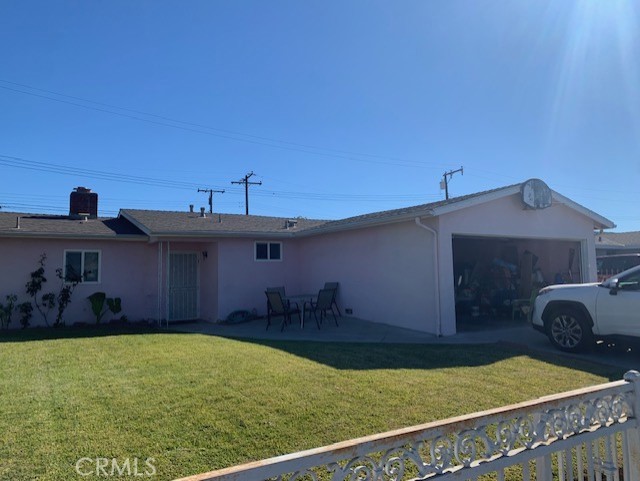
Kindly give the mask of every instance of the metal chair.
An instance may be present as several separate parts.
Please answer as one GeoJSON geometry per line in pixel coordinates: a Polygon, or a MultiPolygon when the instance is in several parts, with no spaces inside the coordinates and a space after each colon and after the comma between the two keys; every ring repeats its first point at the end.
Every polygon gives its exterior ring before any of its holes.
{"type": "Polygon", "coordinates": [[[318,294],[317,299],[315,303],[311,302],[310,305],[310,311],[313,312],[318,328],[320,328],[320,325],[327,314],[327,311],[331,311],[331,313],[337,326],[338,326],[338,322],[334,311],[332,306],[333,304],[335,293],[334,289],[321,289],[318,294]],[[320,320],[318,321],[317,315],[317,311],[320,311],[320,320]]]}
{"type": "MultiPolygon", "coordinates": [[[[285,286],[279,286],[277,287],[267,287],[266,290],[268,292],[276,292],[280,293],[281,298],[287,307],[291,307],[291,302],[286,299],[285,286]]],[[[270,323],[270,318],[272,310],[269,302],[267,299],[267,313],[268,321],[267,329],[270,323]]],[[[299,305],[296,303],[293,304],[299,309],[299,305]]]]}
{"type": "Polygon", "coordinates": [[[291,314],[297,313],[301,321],[299,308],[293,308],[286,304],[285,303],[279,291],[270,291],[268,290],[264,292],[266,293],[269,308],[268,313],[268,317],[267,330],[271,323],[271,316],[282,316],[283,319],[281,327],[281,331],[283,330],[287,322],[291,322],[291,314]]]}
{"type": "Polygon", "coordinates": [[[335,306],[339,317],[342,317],[342,315],[336,301],[338,286],[339,288],[339,283],[337,282],[325,282],[324,289],[332,289],[333,293],[332,306],[335,306]]]}

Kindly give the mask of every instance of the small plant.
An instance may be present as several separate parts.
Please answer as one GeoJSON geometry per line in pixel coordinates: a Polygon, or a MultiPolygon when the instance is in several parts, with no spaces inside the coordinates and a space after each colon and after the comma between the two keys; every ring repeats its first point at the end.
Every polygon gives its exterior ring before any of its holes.
{"type": "Polygon", "coordinates": [[[20,304],[16,306],[17,309],[20,314],[20,322],[23,329],[29,326],[30,322],[29,322],[32,316],[33,307],[31,303],[27,301],[20,304]]]}
{"type": "Polygon", "coordinates": [[[0,303],[0,328],[4,329],[8,329],[8,327],[11,322],[17,296],[15,295],[6,295],[6,304],[0,303]]]}
{"type": "Polygon", "coordinates": [[[91,308],[93,313],[96,318],[96,324],[99,324],[102,318],[108,309],[104,308],[106,297],[106,293],[102,292],[96,292],[87,297],[91,304],[91,308]]]}
{"type": "Polygon", "coordinates": [[[55,328],[64,325],[63,316],[64,312],[70,303],[71,301],[71,297],[75,288],[80,281],[80,278],[75,277],[69,280],[64,280],[62,268],[57,268],[56,271],[56,276],[60,279],[62,283],[60,291],[57,297],[57,306],[58,306],[56,319],[53,325],[55,328]]]}
{"type": "Polygon", "coordinates": [[[39,268],[30,273],[30,280],[27,282],[26,287],[27,294],[33,298],[35,307],[44,319],[46,325],[49,326],[48,319],[48,314],[55,305],[56,301],[56,297],[53,292],[42,295],[40,302],[38,302],[38,296],[47,280],[43,273],[45,273],[46,253],[43,253],[40,258],[39,263],[39,268]]]}
{"type": "Polygon", "coordinates": [[[106,300],[108,307],[112,314],[116,315],[122,311],[121,302],[121,298],[107,298],[106,300]]]}
{"type": "MultiPolygon", "coordinates": [[[[113,314],[116,315],[122,311],[121,302],[121,298],[107,298],[105,292],[96,292],[87,297],[91,304],[92,311],[96,319],[96,323],[99,324],[105,314],[109,311],[113,314]]],[[[121,319],[125,317],[123,315],[121,319]]]]}

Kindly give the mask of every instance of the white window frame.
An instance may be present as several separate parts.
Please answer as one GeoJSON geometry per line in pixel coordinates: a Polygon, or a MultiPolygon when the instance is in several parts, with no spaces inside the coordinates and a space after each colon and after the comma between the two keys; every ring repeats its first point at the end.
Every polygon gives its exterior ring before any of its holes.
{"type": "Polygon", "coordinates": [[[67,267],[66,258],[68,253],[81,253],[81,272],[84,273],[85,253],[98,253],[98,272],[97,281],[86,281],[82,278],[79,284],[86,284],[90,285],[92,284],[96,285],[101,283],[101,279],[102,269],[101,265],[102,259],[102,251],[99,249],[65,249],[63,255],[63,278],[66,283],[67,273],[66,271],[67,267]]]}
{"type": "Polygon", "coordinates": [[[281,262],[283,259],[283,243],[279,241],[254,241],[254,262],[281,262]],[[257,254],[257,248],[258,244],[267,244],[267,259],[258,259],[257,254]],[[271,252],[271,248],[269,247],[273,244],[278,244],[280,247],[280,259],[270,259],[271,252]]]}

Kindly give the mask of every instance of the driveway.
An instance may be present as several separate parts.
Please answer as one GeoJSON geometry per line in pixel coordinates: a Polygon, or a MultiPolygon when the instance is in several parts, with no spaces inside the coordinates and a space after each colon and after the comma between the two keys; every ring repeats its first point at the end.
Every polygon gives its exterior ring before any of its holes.
{"type": "Polygon", "coordinates": [[[530,350],[538,354],[548,353],[574,359],[600,363],[628,370],[632,369],[640,370],[640,345],[632,348],[601,343],[588,353],[574,354],[563,353],[555,349],[544,335],[532,329],[529,324],[523,321],[489,323],[489,327],[461,332],[453,336],[439,337],[426,333],[379,323],[375,323],[355,318],[338,318],[339,327],[335,325],[333,319],[325,319],[319,331],[314,320],[306,322],[303,329],[296,321],[281,331],[278,323],[273,324],[266,330],[266,320],[262,319],[236,324],[211,323],[207,322],[178,323],[171,326],[172,330],[184,332],[199,333],[224,337],[268,340],[385,343],[428,344],[490,344],[497,343],[524,350],[530,350]]]}

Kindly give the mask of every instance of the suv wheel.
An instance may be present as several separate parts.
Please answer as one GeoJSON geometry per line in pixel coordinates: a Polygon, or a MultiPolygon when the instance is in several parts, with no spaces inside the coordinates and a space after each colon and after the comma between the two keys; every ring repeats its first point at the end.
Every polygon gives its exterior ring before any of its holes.
{"type": "Polygon", "coordinates": [[[557,308],[548,319],[547,330],[549,338],[554,346],[561,350],[568,352],[576,352],[584,350],[592,345],[593,337],[592,332],[583,315],[576,309],[571,307],[557,308]]]}

